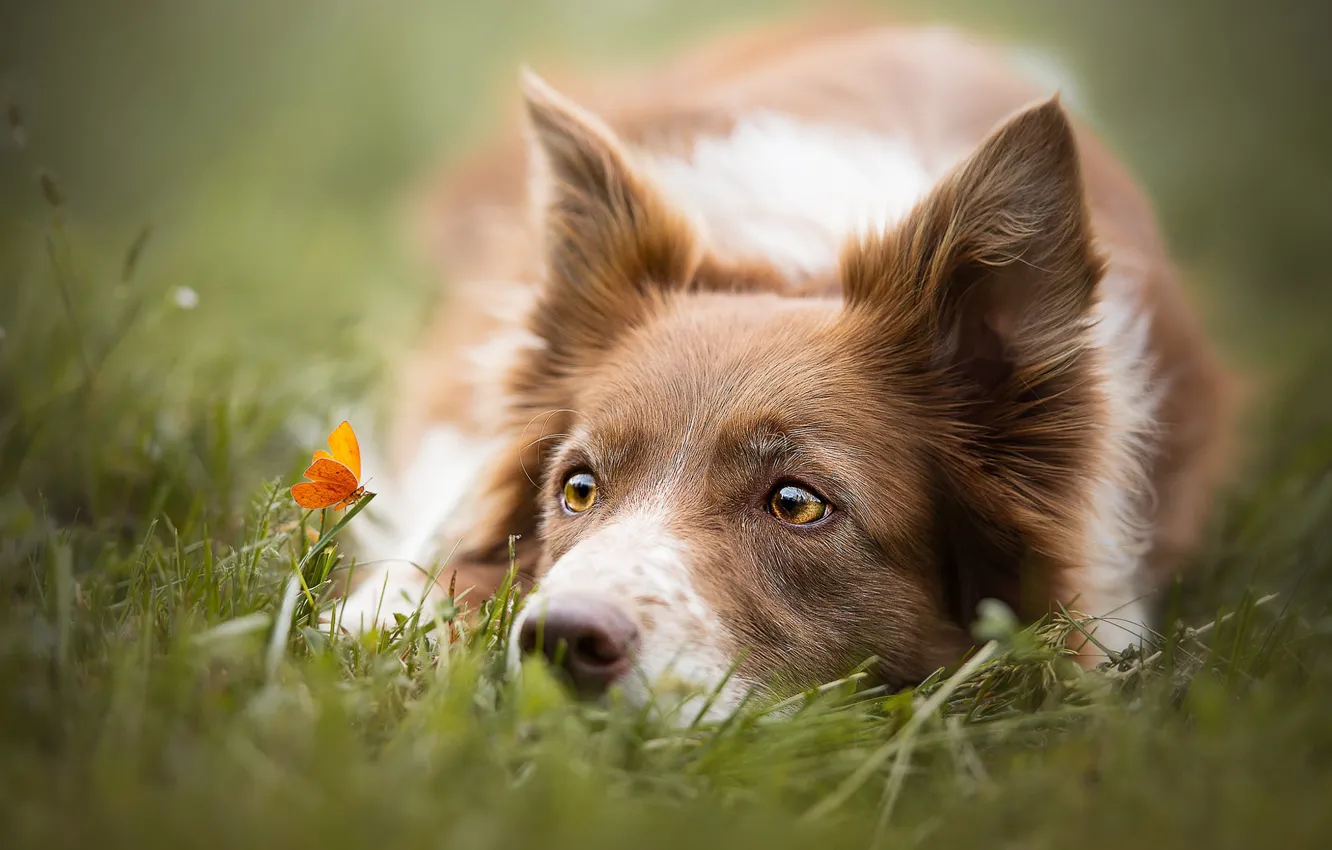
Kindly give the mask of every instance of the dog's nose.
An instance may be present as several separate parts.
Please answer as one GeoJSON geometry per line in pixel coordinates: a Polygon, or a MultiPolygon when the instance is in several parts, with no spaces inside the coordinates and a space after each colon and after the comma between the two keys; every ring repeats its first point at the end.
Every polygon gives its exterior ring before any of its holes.
{"type": "Polygon", "coordinates": [[[595,598],[570,597],[550,599],[523,621],[518,637],[520,650],[525,654],[539,652],[567,674],[579,696],[593,697],[602,695],[613,682],[629,671],[632,653],[638,641],[638,629],[630,618],[615,605],[595,598]]]}

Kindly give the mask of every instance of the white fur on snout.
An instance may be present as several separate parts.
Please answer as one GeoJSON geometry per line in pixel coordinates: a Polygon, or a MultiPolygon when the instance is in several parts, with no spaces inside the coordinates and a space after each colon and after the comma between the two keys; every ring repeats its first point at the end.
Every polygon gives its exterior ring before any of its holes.
{"type": "Polygon", "coordinates": [[[711,698],[705,717],[710,720],[724,717],[738,706],[749,686],[734,675],[727,678],[733,664],[724,648],[725,636],[718,617],[696,590],[688,546],[668,531],[660,515],[644,512],[615,520],[565,553],[542,578],[514,624],[510,639],[509,669],[516,671],[520,663],[517,635],[528,617],[540,616],[549,601],[565,597],[594,597],[618,606],[639,628],[640,641],[632,672],[619,684],[630,704],[643,706],[650,702],[658,712],[680,725],[691,723],[711,698]]]}

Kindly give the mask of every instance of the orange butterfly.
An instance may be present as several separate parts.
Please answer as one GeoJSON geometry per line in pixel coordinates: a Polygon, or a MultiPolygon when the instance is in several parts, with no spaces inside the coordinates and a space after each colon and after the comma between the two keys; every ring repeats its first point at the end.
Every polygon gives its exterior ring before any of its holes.
{"type": "Polygon", "coordinates": [[[328,441],[331,452],[315,451],[311,465],[304,471],[304,477],[311,480],[294,485],[291,489],[292,496],[300,506],[308,509],[345,508],[357,501],[366,491],[360,483],[361,458],[358,440],[350,424],[344,420],[330,435],[328,441]]]}

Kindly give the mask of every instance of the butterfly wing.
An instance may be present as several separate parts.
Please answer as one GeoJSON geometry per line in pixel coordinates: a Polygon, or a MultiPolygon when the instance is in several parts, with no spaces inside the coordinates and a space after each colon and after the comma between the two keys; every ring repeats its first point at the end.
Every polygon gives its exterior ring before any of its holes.
{"type": "Polygon", "coordinates": [[[300,506],[309,509],[327,508],[345,501],[358,489],[358,481],[349,468],[333,459],[316,457],[303,475],[310,481],[295,485],[291,488],[292,496],[300,506]]]}
{"type": "Polygon", "coordinates": [[[292,486],[291,493],[297,504],[304,508],[314,510],[331,507],[343,501],[345,496],[341,488],[336,485],[325,482],[303,482],[292,486]]]}
{"type": "Polygon", "coordinates": [[[328,441],[331,452],[331,457],[349,469],[356,480],[361,480],[361,455],[357,438],[349,422],[344,421],[331,433],[328,441]]]}

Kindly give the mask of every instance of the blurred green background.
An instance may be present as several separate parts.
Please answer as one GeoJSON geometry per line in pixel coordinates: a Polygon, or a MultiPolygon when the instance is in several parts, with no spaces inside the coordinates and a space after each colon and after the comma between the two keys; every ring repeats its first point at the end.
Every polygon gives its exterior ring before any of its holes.
{"type": "MultiPolygon", "coordinates": [[[[471,652],[441,680],[415,635],[369,647],[312,633],[313,606],[278,612],[302,549],[286,489],[340,407],[382,393],[384,368],[413,339],[437,284],[409,239],[412,206],[437,168],[501,122],[498,95],[513,92],[519,63],[601,70],[647,66],[680,45],[800,11],[804,4],[721,0],[490,0],[483,2],[264,0],[0,1],[0,283],[0,825],[38,846],[503,846],[540,835],[548,847],[819,846],[868,834],[880,792],[867,785],[856,819],[803,829],[791,815],[863,763],[897,727],[855,711],[711,739],[695,752],[659,747],[652,728],[597,732],[542,695],[495,700],[471,652]]],[[[986,751],[983,770],[944,740],[918,775],[894,845],[1065,847],[1327,846],[1332,696],[1332,346],[1325,342],[1332,303],[1326,232],[1332,227],[1332,4],[1286,0],[947,0],[870,4],[902,19],[951,23],[1049,54],[1077,79],[1073,100],[1149,187],[1171,244],[1227,357],[1254,378],[1250,458],[1171,612],[1198,626],[1222,609],[1239,613],[1195,666],[1186,648],[1085,716],[1076,700],[1044,707],[1026,735],[1026,707],[1006,720],[946,727],[986,751]],[[1275,587],[1288,591],[1260,617],[1241,602],[1275,587]],[[985,749],[993,729],[1018,737],[985,749]]]]}
{"type": "MultiPolygon", "coordinates": [[[[188,487],[243,493],[257,479],[242,468],[238,486],[222,488],[209,464],[158,464],[185,478],[172,488],[134,480],[135,469],[162,449],[143,437],[146,418],[158,433],[187,433],[200,405],[224,408],[243,429],[200,437],[217,465],[270,448],[273,465],[294,411],[320,423],[329,407],[378,391],[380,370],[414,335],[436,284],[408,239],[410,210],[433,170],[500,123],[497,94],[512,90],[519,62],[598,70],[648,65],[679,45],[805,10],[808,4],[743,0],[494,0],[484,3],[430,2],[126,0],[115,4],[36,0],[5,4],[0,32],[0,78],[16,127],[0,148],[0,473],[42,490],[56,515],[101,514],[118,504],[168,503],[188,487]],[[89,483],[62,501],[63,484],[87,472],[113,446],[123,481],[89,483]],[[152,231],[131,275],[124,274],[125,255],[146,226],[152,231]],[[47,438],[49,422],[79,417],[83,427],[47,438]],[[70,402],[92,384],[95,404],[70,402]]],[[[1253,373],[1260,388],[1305,376],[1300,416],[1321,423],[1330,408],[1322,339],[1332,300],[1325,246],[1332,215],[1332,55],[1326,49],[1330,5],[1284,0],[1259,4],[1222,0],[869,3],[899,19],[951,23],[1048,54],[1074,74],[1075,101],[1150,188],[1176,255],[1230,359],[1253,373]]]]}
{"type": "MultiPolygon", "coordinates": [[[[24,243],[45,226],[36,170],[49,168],[68,197],[70,224],[118,256],[144,222],[155,227],[143,264],[144,286],[191,286],[201,296],[198,310],[175,323],[191,359],[287,356],[286,344],[297,339],[315,361],[361,339],[380,339],[409,321],[423,282],[402,251],[398,201],[450,152],[477,139],[496,122],[494,94],[513,83],[517,63],[556,60],[592,70],[650,63],[674,46],[802,9],[809,4],[744,0],[496,0],[484,3],[430,2],[130,0],[116,3],[38,2],[6,4],[0,35],[0,81],[22,110],[28,145],[0,147],[0,204],[6,242],[24,243]]],[[[1307,319],[1329,302],[1323,237],[1332,217],[1332,62],[1325,44],[1332,22],[1327,4],[1281,0],[1258,4],[1227,0],[966,2],[869,4],[904,18],[957,23],[993,36],[1045,49],[1075,73],[1088,115],[1131,163],[1157,199],[1176,252],[1209,291],[1243,299],[1243,321],[1307,319]]]]}

